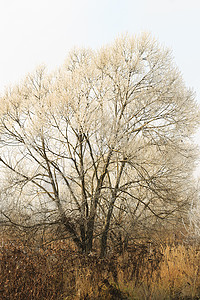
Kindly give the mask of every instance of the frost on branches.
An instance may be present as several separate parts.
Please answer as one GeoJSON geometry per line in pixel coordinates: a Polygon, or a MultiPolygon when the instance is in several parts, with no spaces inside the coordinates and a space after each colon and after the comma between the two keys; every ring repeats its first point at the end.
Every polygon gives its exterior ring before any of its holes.
{"type": "Polygon", "coordinates": [[[149,35],[143,34],[136,37],[123,36],[115,40],[113,44],[105,46],[98,50],[76,49],[70,53],[62,67],[52,74],[48,74],[43,66],[37,69],[33,74],[29,74],[22,83],[6,91],[0,102],[0,162],[2,175],[2,202],[10,201],[9,210],[5,203],[2,214],[4,220],[20,226],[57,226],[57,235],[63,238],[70,237],[79,249],[87,253],[91,251],[94,241],[99,242],[101,255],[105,255],[108,242],[121,234],[128,237],[135,232],[152,226],[164,220],[181,217],[191,200],[191,179],[196,153],[190,138],[197,128],[199,120],[199,111],[192,91],[186,88],[180,73],[173,61],[170,51],[164,48],[149,35]]]}

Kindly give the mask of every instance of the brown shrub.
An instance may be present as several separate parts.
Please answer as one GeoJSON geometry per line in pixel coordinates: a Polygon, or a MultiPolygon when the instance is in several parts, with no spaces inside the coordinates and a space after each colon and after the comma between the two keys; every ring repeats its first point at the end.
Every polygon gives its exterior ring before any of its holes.
{"type": "Polygon", "coordinates": [[[173,299],[199,299],[200,293],[200,253],[197,248],[191,246],[175,245],[160,247],[144,243],[133,244],[128,247],[126,251],[121,254],[113,253],[105,259],[101,259],[94,253],[88,256],[80,253],[71,247],[69,243],[65,241],[54,242],[41,248],[29,247],[18,241],[9,241],[0,247],[0,254],[1,278],[0,283],[1,299],[28,299],[57,299],[77,299],[88,300],[103,299],[107,300],[132,299],[150,299],[154,300],[173,299]]]}

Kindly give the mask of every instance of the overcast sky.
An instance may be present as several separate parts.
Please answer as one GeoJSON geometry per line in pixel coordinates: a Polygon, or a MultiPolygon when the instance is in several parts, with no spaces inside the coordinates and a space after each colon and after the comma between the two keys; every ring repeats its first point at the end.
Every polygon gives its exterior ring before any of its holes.
{"type": "Polygon", "coordinates": [[[162,43],[166,46],[172,49],[175,61],[182,73],[187,86],[192,88],[196,91],[197,99],[200,104],[200,0],[0,0],[0,92],[2,92],[6,86],[16,83],[22,79],[28,72],[32,72],[38,65],[44,63],[52,70],[63,63],[69,50],[75,46],[83,46],[95,48],[112,41],[115,37],[121,33],[126,32],[130,34],[136,34],[142,31],[149,31],[162,43]]]}
{"type": "Polygon", "coordinates": [[[173,50],[175,61],[182,73],[188,87],[193,87],[197,94],[200,103],[200,0],[0,0],[0,91],[2,92],[5,86],[16,83],[21,79],[29,72],[33,71],[37,65],[44,63],[51,69],[56,67],[62,64],[69,50],[75,46],[88,46],[94,48],[98,47],[113,40],[120,33],[127,32],[130,34],[136,34],[142,31],[150,31],[159,41],[173,50]]]}

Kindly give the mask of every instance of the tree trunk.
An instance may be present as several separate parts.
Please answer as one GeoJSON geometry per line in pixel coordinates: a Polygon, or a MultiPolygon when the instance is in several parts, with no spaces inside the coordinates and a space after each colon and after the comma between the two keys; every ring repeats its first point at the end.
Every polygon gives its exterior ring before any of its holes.
{"type": "Polygon", "coordinates": [[[86,243],[86,253],[88,254],[92,251],[93,241],[94,226],[95,216],[93,216],[89,221],[87,225],[86,243]]]}
{"type": "Polygon", "coordinates": [[[112,197],[112,199],[110,203],[107,216],[106,221],[106,222],[102,235],[101,239],[101,243],[100,247],[101,247],[100,257],[104,257],[106,255],[107,249],[107,245],[108,233],[113,210],[115,199],[116,201],[116,197],[115,193],[112,197]]]}
{"type": "Polygon", "coordinates": [[[112,215],[115,201],[116,201],[117,193],[120,181],[122,174],[126,161],[125,157],[123,161],[122,161],[120,170],[118,175],[117,178],[114,190],[112,193],[112,197],[109,205],[108,212],[106,220],[106,223],[102,234],[101,241],[101,246],[100,244],[101,249],[100,256],[103,257],[106,255],[107,248],[107,244],[108,234],[109,229],[112,215]]]}

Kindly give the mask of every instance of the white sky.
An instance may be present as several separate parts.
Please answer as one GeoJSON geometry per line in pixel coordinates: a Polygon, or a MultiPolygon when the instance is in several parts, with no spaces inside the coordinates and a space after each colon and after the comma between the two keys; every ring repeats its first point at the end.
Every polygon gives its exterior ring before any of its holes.
{"type": "Polygon", "coordinates": [[[68,51],[74,46],[88,46],[94,48],[111,41],[119,34],[123,32],[127,32],[133,34],[143,31],[149,31],[162,43],[172,48],[176,63],[183,74],[187,86],[193,87],[197,94],[200,103],[200,0],[0,0],[0,91],[2,92],[5,86],[15,83],[25,76],[27,73],[33,71],[37,65],[44,63],[51,68],[55,68],[63,63],[68,51]]]}

